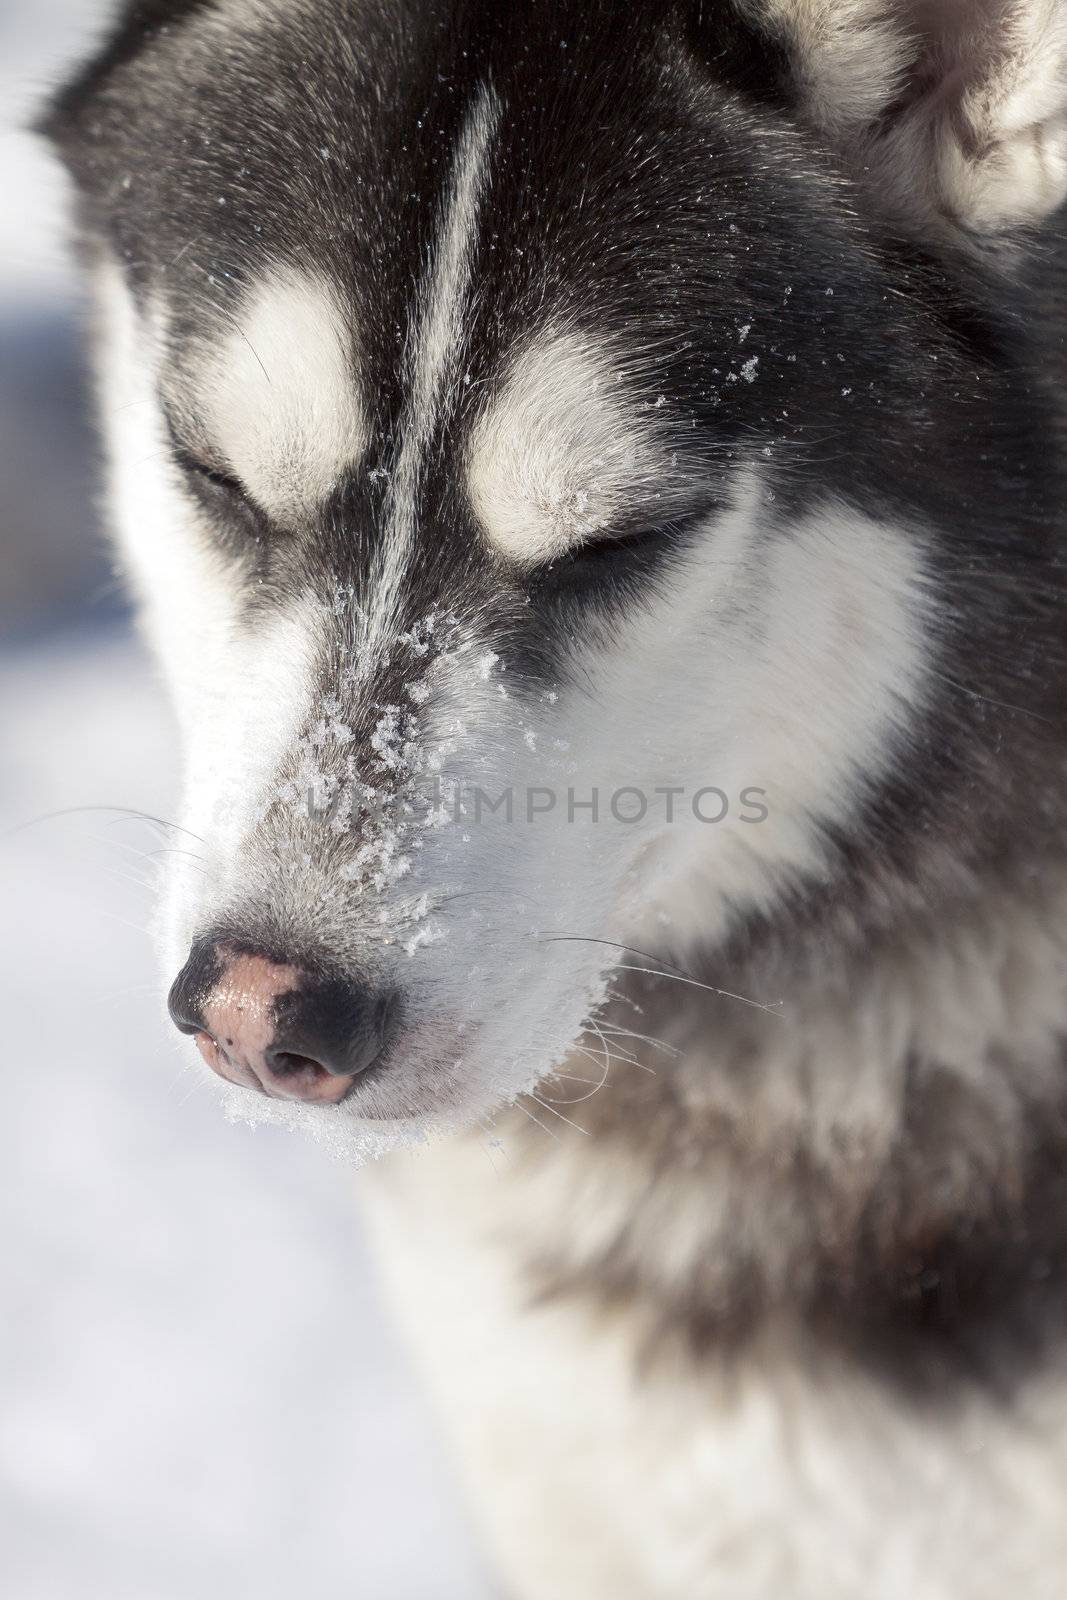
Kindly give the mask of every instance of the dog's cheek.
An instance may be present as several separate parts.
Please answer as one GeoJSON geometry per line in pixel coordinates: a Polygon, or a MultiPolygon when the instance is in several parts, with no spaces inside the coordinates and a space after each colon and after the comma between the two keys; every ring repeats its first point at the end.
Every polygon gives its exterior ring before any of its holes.
{"type": "MultiPolygon", "coordinates": [[[[158,397],[158,375],[163,342],[162,319],[137,308],[116,263],[104,261],[95,278],[100,414],[107,446],[107,485],[111,526],[147,639],[159,660],[179,722],[186,780],[181,822],[199,838],[195,849],[215,863],[232,860],[272,774],[295,736],[312,697],[310,660],[316,638],[314,609],[295,598],[284,612],[257,620],[254,630],[242,622],[247,577],[238,557],[222,552],[203,513],[183,491],[174,469],[158,397]]],[[[215,869],[206,877],[175,856],[164,918],[166,943],[179,948],[212,892],[223,888],[215,869]]]]}
{"type": "Polygon", "coordinates": [[[107,450],[107,488],[111,528],[150,643],[160,659],[184,729],[194,724],[202,685],[211,679],[220,643],[231,636],[240,595],[209,539],[199,514],[178,486],[158,397],[159,368],[163,342],[162,319],[137,307],[116,263],[105,261],[97,268],[94,284],[97,331],[98,404],[107,450]]]}

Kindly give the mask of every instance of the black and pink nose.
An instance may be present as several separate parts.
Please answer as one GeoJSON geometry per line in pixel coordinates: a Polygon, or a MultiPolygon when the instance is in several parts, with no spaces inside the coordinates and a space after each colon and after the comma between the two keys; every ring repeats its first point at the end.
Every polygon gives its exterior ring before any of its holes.
{"type": "Polygon", "coordinates": [[[204,1060],[220,1076],[234,1084],[260,1091],[274,1098],[337,1105],[383,1052],[393,1009],[391,998],[344,980],[318,978],[304,968],[222,942],[199,940],[171,989],[168,1002],[171,1018],[182,1032],[193,1035],[204,1060]]]}

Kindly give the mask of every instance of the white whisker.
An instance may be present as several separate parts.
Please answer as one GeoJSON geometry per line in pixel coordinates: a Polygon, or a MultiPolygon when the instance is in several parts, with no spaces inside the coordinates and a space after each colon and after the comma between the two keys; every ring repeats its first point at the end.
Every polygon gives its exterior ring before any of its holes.
{"type": "Polygon", "coordinates": [[[559,1111],[552,1105],[542,1099],[534,1092],[530,1091],[530,1097],[545,1110],[587,1137],[589,1136],[589,1130],[583,1128],[559,1111]]]}
{"type": "Polygon", "coordinates": [[[558,1143],[558,1136],[533,1113],[523,1104],[521,1099],[516,1099],[515,1104],[520,1111],[521,1111],[549,1137],[558,1143]]]}

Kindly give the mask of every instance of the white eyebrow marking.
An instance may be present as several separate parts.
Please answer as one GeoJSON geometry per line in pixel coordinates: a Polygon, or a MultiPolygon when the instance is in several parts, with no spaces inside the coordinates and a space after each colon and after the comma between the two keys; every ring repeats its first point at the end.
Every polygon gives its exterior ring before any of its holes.
{"type": "Polygon", "coordinates": [[[408,398],[400,428],[401,446],[385,497],[383,526],[370,587],[370,604],[363,616],[363,636],[358,660],[365,670],[380,658],[397,620],[402,582],[417,532],[417,505],[427,449],[432,439],[446,386],[457,370],[464,350],[463,317],[470,291],[472,249],[491,139],[500,110],[492,88],[485,83],[471,109],[457,144],[448,196],[443,205],[437,246],[420,283],[405,356],[408,398]]]}
{"type": "Polygon", "coordinates": [[[356,391],[351,334],[336,294],[326,280],[288,266],[259,282],[238,314],[238,321],[209,361],[204,387],[204,415],[213,438],[240,479],[264,508],[297,515],[312,509],[331,491],[341,474],[365,453],[369,430],[356,391]]]}
{"type": "Polygon", "coordinates": [[[641,424],[636,406],[623,393],[609,356],[574,331],[550,333],[515,358],[501,388],[475,425],[468,452],[467,483],[473,509],[488,539],[509,558],[524,564],[550,559],[581,540],[616,526],[623,511],[657,498],[671,459],[660,429],[641,424]]]}

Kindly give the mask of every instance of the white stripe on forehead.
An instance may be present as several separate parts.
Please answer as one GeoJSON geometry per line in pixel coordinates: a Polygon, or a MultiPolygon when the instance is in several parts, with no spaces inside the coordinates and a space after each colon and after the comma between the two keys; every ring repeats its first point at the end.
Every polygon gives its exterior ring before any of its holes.
{"type": "Polygon", "coordinates": [[[356,389],[350,328],[335,292],[325,280],[291,267],[277,270],[254,287],[238,313],[232,330],[209,359],[202,383],[204,416],[212,443],[263,507],[284,517],[312,510],[368,448],[368,429],[356,389]]]}
{"type": "MultiPolygon", "coordinates": [[[[467,483],[473,509],[488,539],[509,558],[523,564],[547,560],[598,531],[611,531],[624,512],[655,506],[678,486],[669,482],[670,453],[659,440],[651,419],[642,426],[638,406],[621,391],[621,373],[612,366],[609,355],[575,332],[557,332],[522,352],[511,366],[501,391],[495,396],[475,427],[468,456],[467,483]]],[[[661,416],[655,402],[647,402],[649,419],[661,416]]]]}
{"type": "Polygon", "coordinates": [[[408,396],[400,428],[401,446],[385,498],[383,524],[363,622],[359,665],[366,669],[382,658],[398,620],[403,579],[416,538],[419,493],[428,448],[432,441],[449,381],[457,376],[464,352],[464,314],[469,302],[472,252],[490,145],[498,114],[498,103],[490,87],[483,84],[458,141],[449,190],[442,209],[436,245],[420,284],[408,338],[404,374],[408,396]]]}

